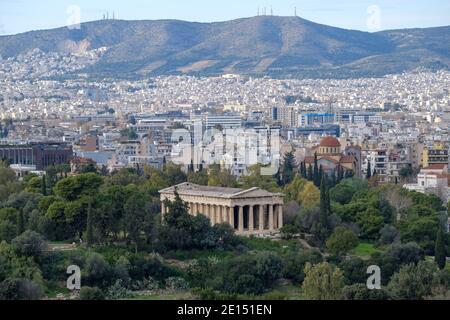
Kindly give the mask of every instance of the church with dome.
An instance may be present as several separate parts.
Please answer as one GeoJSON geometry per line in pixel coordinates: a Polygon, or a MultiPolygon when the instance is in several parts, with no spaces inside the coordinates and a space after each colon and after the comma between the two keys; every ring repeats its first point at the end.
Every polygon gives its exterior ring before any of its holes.
{"type": "MultiPolygon", "coordinates": [[[[317,154],[318,165],[321,166],[326,173],[330,174],[338,170],[338,168],[342,168],[343,170],[352,172],[354,176],[361,177],[361,147],[352,145],[346,146],[343,151],[340,141],[333,136],[328,136],[321,139],[319,146],[313,149],[313,154],[317,154]]],[[[305,163],[308,168],[309,165],[314,166],[314,156],[307,156],[305,159],[305,163]]]]}

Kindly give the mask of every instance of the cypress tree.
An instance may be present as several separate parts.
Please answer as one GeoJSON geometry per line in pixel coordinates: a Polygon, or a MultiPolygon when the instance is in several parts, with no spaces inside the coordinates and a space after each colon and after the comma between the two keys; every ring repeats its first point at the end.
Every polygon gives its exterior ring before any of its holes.
{"type": "Polygon", "coordinates": [[[308,179],[308,172],[306,164],[306,162],[304,162],[303,167],[304,165],[303,171],[304,169],[304,178],[307,179],[308,179]]]}
{"type": "Polygon", "coordinates": [[[444,233],[442,227],[439,227],[436,239],[435,248],[435,261],[441,271],[442,270],[444,269],[446,265],[446,249],[445,244],[444,233]]]}
{"type": "Polygon", "coordinates": [[[317,153],[315,153],[314,158],[314,164],[313,179],[314,183],[318,188],[320,185],[320,181],[321,177],[319,175],[319,169],[318,162],[317,153]]]}
{"type": "Polygon", "coordinates": [[[369,160],[368,162],[367,169],[366,178],[369,180],[372,176],[371,162],[369,160]]]}
{"type": "Polygon", "coordinates": [[[339,166],[338,168],[338,172],[337,183],[339,183],[343,180],[344,176],[344,170],[342,166],[339,166]]]}
{"type": "Polygon", "coordinates": [[[323,175],[321,180],[320,191],[320,212],[319,219],[318,223],[316,227],[316,235],[322,242],[326,240],[330,232],[329,223],[329,216],[331,212],[331,208],[329,190],[327,184],[325,175],[323,175]]]}
{"type": "Polygon", "coordinates": [[[294,177],[294,170],[296,166],[295,159],[293,152],[289,152],[285,154],[284,159],[284,160],[281,172],[282,175],[281,180],[282,185],[286,185],[292,182],[292,181],[294,177]]]}
{"type": "Polygon", "coordinates": [[[194,164],[192,159],[188,167],[188,171],[189,173],[193,173],[194,171],[194,164]]]}
{"type": "Polygon", "coordinates": [[[311,164],[308,167],[307,178],[309,181],[313,181],[313,170],[311,164]]]}
{"type": "Polygon", "coordinates": [[[91,247],[94,241],[93,228],[93,217],[91,200],[89,200],[87,214],[87,221],[86,238],[86,242],[88,247],[91,247]]]}
{"type": "Polygon", "coordinates": [[[319,168],[319,172],[320,182],[324,176],[325,176],[326,179],[325,173],[324,175],[324,172],[323,167],[321,164],[319,168]]]}

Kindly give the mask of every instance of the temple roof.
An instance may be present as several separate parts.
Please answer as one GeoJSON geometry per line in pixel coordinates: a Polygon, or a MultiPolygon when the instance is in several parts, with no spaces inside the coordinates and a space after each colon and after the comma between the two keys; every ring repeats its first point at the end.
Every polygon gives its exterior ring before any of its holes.
{"type": "Polygon", "coordinates": [[[272,193],[262,189],[256,187],[251,189],[231,188],[218,187],[204,186],[186,182],[178,185],[167,188],[159,191],[160,194],[167,193],[173,194],[175,192],[175,188],[180,195],[196,195],[201,196],[210,197],[229,198],[227,199],[235,198],[258,197],[262,197],[285,196],[280,193],[272,193]]]}

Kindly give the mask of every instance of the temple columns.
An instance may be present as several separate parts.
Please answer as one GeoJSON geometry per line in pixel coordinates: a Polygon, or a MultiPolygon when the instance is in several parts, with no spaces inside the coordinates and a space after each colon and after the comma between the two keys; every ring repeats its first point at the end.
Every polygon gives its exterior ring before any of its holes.
{"type": "Polygon", "coordinates": [[[279,205],[278,206],[278,227],[280,230],[283,226],[283,205],[281,204],[279,205]]]}
{"type": "Polygon", "coordinates": [[[253,232],[254,230],[254,206],[252,205],[249,206],[248,219],[248,228],[250,232],[253,232]]]}
{"type": "Polygon", "coordinates": [[[274,207],[271,203],[269,206],[269,230],[272,231],[274,230],[274,212],[273,207],[274,207]]]}
{"type": "Polygon", "coordinates": [[[229,218],[228,211],[228,207],[226,206],[221,206],[222,220],[222,222],[230,223],[229,219],[227,218],[229,218]]]}
{"type": "Polygon", "coordinates": [[[228,207],[229,222],[230,224],[233,228],[234,230],[234,223],[235,225],[234,218],[234,207],[228,207]]]}
{"type": "Polygon", "coordinates": [[[166,207],[164,203],[165,202],[161,202],[161,214],[164,218],[164,216],[166,212],[166,207]]]}
{"type": "Polygon", "coordinates": [[[216,207],[213,205],[209,205],[210,211],[210,217],[211,225],[215,225],[216,221],[216,207]]]}
{"type": "Polygon", "coordinates": [[[238,224],[238,229],[239,233],[243,233],[244,231],[244,221],[243,206],[239,206],[238,224]]]}
{"type": "Polygon", "coordinates": [[[263,205],[259,205],[259,211],[258,209],[259,217],[259,231],[263,231],[264,229],[264,207],[263,205]]]}

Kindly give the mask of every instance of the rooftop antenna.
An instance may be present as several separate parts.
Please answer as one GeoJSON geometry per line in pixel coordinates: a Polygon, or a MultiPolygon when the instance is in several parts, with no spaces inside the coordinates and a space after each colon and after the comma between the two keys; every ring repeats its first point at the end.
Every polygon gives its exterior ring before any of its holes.
{"type": "Polygon", "coordinates": [[[294,16],[297,17],[297,9],[298,8],[294,7],[294,16]]]}
{"type": "Polygon", "coordinates": [[[257,12],[257,16],[261,15],[260,14],[260,7],[258,7],[257,12]]]}
{"type": "Polygon", "coordinates": [[[107,21],[109,18],[109,12],[107,10],[106,17],[107,21]]]}
{"type": "Polygon", "coordinates": [[[270,11],[271,9],[271,13],[270,13],[272,17],[273,15],[273,10],[272,5],[270,11]]]}
{"type": "Polygon", "coordinates": [[[115,17],[115,12],[113,10],[113,18],[112,18],[114,21],[115,17]]]}

